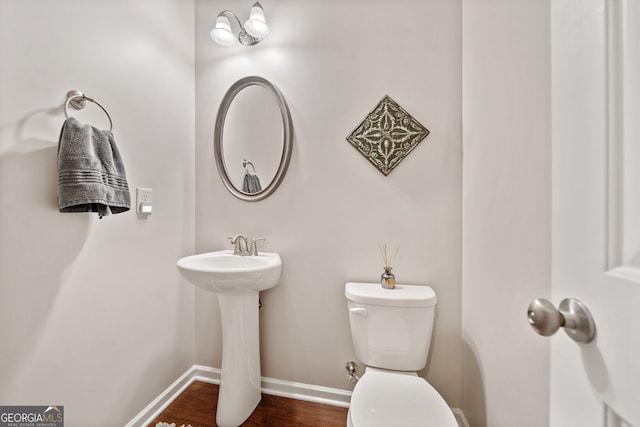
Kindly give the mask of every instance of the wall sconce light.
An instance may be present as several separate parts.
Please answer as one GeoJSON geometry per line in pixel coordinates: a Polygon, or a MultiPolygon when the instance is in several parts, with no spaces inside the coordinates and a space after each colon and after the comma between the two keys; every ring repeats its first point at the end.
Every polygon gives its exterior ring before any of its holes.
{"type": "Polygon", "coordinates": [[[213,41],[218,44],[225,47],[232,46],[235,42],[236,38],[231,29],[231,24],[227,16],[232,16],[237,22],[240,28],[240,31],[237,38],[242,45],[248,46],[255,45],[269,34],[269,28],[266,22],[263,9],[259,2],[256,1],[251,8],[250,15],[243,25],[237,15],[228,10],[224,10],[218,14],[215,26],[210,34],[213,41]]]}

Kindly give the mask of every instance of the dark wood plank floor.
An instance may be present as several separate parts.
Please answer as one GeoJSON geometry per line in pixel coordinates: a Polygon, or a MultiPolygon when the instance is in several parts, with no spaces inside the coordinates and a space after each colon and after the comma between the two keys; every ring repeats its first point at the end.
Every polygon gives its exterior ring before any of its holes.
{"type": "MultiPolygon", "coordinates": [[[[285,398],[263,394],[261,402],[247,421],[241,425],[247,427],[263,426],[284,427],[302,426],[307,427],[346,427],[347,409],[338,407],[285,398]]],[[[154,427],[158,422],[175,423],[177,427],[183,425],[197,427],[216,427],[215,418],[219,386],[199,381],[195,381],[172,402],[148,427],[154,427]]]]}

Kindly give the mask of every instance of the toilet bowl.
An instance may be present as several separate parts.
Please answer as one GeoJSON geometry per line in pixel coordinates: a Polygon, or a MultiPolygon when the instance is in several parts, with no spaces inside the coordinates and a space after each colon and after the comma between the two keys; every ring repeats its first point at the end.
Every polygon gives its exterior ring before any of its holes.
{"type": "Polygon", "coordinates": [[[415,373],[426,365],[432,332],[436,300],[435,292],[427,286],[407,285],[396,285],[395,289],[383,289],[379,283],[350,283],[345,284],[345,294],[348,304],[351,333],[357,358],[367,366],[366,371],[353,390],[347,421],[348,427],[384,427],[391,426],[458,427],[455,417],[443,398],[428,382],[415,373]]]}
{"type": "Polygon", "coordinates": [[[444,400],[434,388],[425,380],[415,374],[411,375],[368,368],[367,371],[356,385],[352,397],[348,417],[348,427],[355,427],[363,426],[372,427],[400,426],[407,427],[413,426],[458,427],[457,423],[450,409],[444,400]]]}

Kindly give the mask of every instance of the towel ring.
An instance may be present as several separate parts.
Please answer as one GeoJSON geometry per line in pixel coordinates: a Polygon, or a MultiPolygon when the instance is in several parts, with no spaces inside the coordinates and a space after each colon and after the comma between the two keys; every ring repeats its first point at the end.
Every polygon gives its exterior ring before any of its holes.
{"type": "Polygon", "coordinates": [[[68,108],[70,103],[73,109],[79,110],[85,108],[85,100],[87,100],[94,103],[103,110],[107,117],[109,121],[110,126],[109,131],[112,131],[113,127],[112,119],[110,115],[106,109],[98,102],[94,99],[85,95],[81,92],[77,90],[73,90],[67,93],[67,99],[64,106],[64,112],[67,119],[69,118],[68,108]]]}
{"type": "Polygon", "coordinates": [[[256,174],[256,170],[255,167],[252,162],[248,161],[245,159],[244,158],[242,164],[245,169],[245,173],[249,173],[248,166],[251,166],[252,170],[253,168],[253,172],[254,176],[256,174]]]}

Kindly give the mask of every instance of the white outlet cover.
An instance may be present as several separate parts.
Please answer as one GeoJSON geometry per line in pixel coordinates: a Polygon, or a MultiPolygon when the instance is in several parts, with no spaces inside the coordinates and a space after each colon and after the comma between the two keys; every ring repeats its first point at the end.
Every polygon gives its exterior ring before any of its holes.
{"type": "Polygon", "coordinates": [[[136,187],[136,214],[150,214],[152,209],[153,195],[152,189],[146,188],[136,187]]]}

